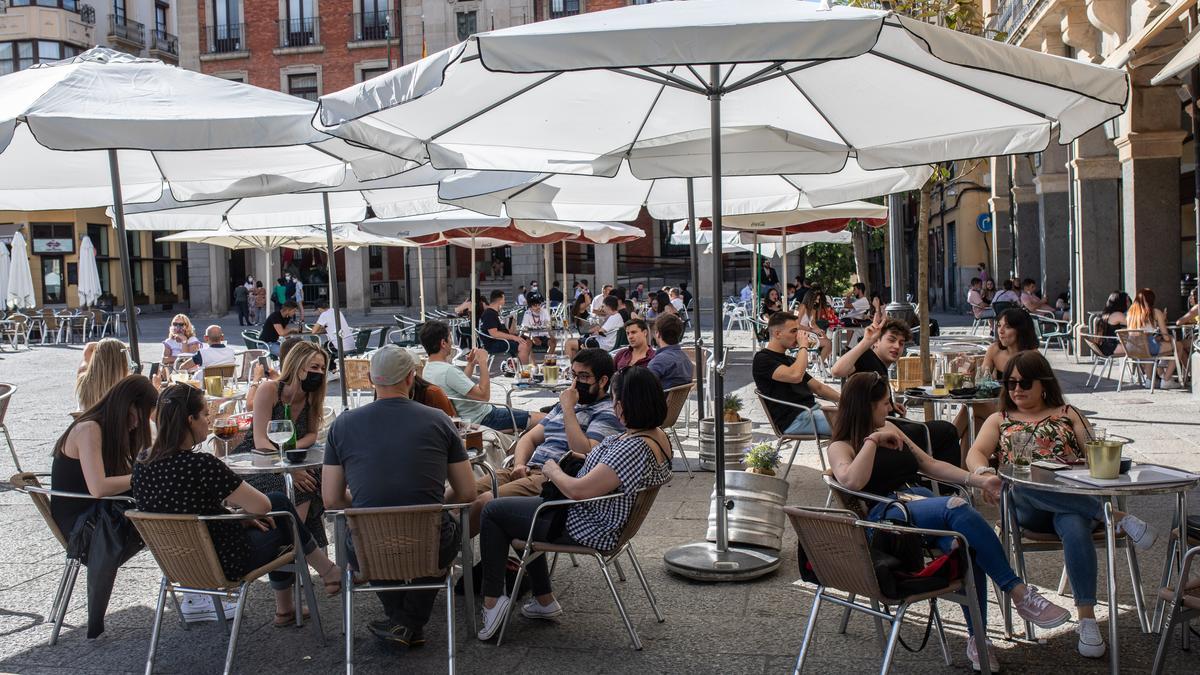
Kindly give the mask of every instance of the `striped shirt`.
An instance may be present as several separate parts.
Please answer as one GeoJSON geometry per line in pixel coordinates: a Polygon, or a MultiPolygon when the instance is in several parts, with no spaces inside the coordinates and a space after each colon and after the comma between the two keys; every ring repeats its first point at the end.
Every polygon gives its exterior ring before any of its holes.
{"type": "Polygon", "coordinates": [[[642,488],[666,484],[672,476],[669,456],[663,463],[657,462],[651,443],[645,437],[616,435],[606,439],[588,453],[578,477],[582,477],[601,463],[607,466],[620,478],[616,492],[626,493],[620,497],[589,503],[571,505],[566,522],[566,532],[578,543],[603,551],[608,551],[615,547],[621,532],[630,517],[636,498],[633,492],[642,488]]]}
{"type": "MultiPolygon", "coordinates": [[[[576,404],[575,415],[586,436],[590,439],[600,442],[610,436],[621,433],[625,430],[623,425],[613,412],[613,401],[611,397],[606,397],[590,405],[576,404]]],[[[557,404],[539,424],[543,425],[544,440],[536,449],[528,463],[529,467],[539,467],[550,459],[558,460],[569,450],[569,446],[561,404],[557,404]]]]}

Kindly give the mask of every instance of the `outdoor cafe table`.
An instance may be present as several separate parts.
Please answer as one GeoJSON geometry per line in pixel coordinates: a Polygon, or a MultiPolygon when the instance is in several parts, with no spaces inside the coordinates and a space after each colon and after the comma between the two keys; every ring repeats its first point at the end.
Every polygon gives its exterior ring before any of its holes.
{"type": "Polygon", "coordinates": [[[317,442],[309,448],[306,456],[301,462],[291,462],[280,459],[278,453],[262,454],[255,452],[246,452],[231,454],[225,457],[225,462],[234,473],[240,476],[250,476],[268,474],[282,474],[288,500],[295,502],[294,485],[291,472],[301,470],[319,468],[323,465],[324,451],[324,443],[317,442]]]}
{"type": "Polygon", "coordinates": [[[560,365],[560,374],[557,382],[550,384],[543,382],[535,382],[523,380],[519,381],[513,381],[506,389],[506,404],[508,408],[512,409],[512,396],[514,392],[545,392],[557,394],[573,385],[570,380],[563,377],[564,369],[560,365]]]}
{"type": "Polygon", "coordinates": [[[973,445],[975,440],[975,415],[974,410],[976,406],[985,406],[994,411],[999,402],[999,396],[985,397],[956,397],[948,395],[938,396],[931,393],[931,387],[920,387],[925,393],[920,394],[912,393],[907,390],[897,392],[897,396],[903,399],[904,404],[907,408],[910,403],[930,404],[935,412],[946,406],[951,406],[965,409],[968,417],[968,423],[966,431],[969,445],[973,445]]]}
{"type": "MultiPolygon", "coordinates": [[[[1071,480],[1057,472],[1033,466],[1027,475],[1015,474],[1012,465],[1003,465],[998,472],[1004,483],[1001,506],[1002,520],[1002,540],[1009,551],[1013,549],[1008,514],[1012,488],[1019,486],[1062,494],[1072,494],[1104,498],[1104,515],[1109,612],[1109,649],[1110,673],[1119,673],[1119,643],[1117,615],[1118,611],[1118,592],[1116,578],[1116,536],[1113,515],[1113,500],[1133,496],[1176,494],[1176,522],[1180,522],[1187,512],[1187,492],[1200,482],[1200,476],[1157,465],[1135,463],[1130,472],[1101,486],[1071,480]],[[1178,476],[1178,480],[1140,483],[1129,479],[1130,474],[1139,469],[1160,468],[1178,476]]],[[[1132,588],[1140,626],[1143,633],[1151,632],[1150,619],[1146,610],[1139,578],[1133,578],[1132,588]]],[[[1130,542],[1127,546],[1127,553],[1132,563],[1137,558],[1130,542]]],[[[1182,565],[1185,546],[1179,546],[1179,564],[1182,565]]]]}

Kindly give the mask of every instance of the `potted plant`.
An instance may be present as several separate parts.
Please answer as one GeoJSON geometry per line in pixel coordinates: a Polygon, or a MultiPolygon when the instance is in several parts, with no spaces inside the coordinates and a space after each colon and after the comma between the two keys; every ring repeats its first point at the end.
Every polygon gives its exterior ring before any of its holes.
{"type": "Polygon", "coordinates": [[[773,444],[764,442],[747,448],[742,463],[747,467],[746,472],[768,476],[776,476],[775,470],[780,462],[780,452],[773,444]]]}
{"type": "Polygon", "coordinates": [[[723,404],[723,417],[725,422],[738,422],[743,421],[740,412],[743,406],[741,398],[735,394],[729,394],[724,397],[723,404]]]}

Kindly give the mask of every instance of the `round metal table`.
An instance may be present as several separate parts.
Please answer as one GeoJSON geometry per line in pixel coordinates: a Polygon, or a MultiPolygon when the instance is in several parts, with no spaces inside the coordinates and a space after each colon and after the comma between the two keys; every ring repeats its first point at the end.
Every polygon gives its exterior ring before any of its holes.
{"type": "MultiPolygon", "coordinates": [[[[1130,470],[1160,468],[1183,474],[1177,481],[1145,483],[1130,482],[1127,474],[1110,484],[1094,485],[1071,480],[1054,471],[1032,466],[1028,474],[1015,474],[1011,465],[1002,466],[998,473],[1004,482],[1001,505],[1002,521],[1002,538],[1007,550],[1012,551],[1009,504],[1011,490],[1017,486],[1064,494],[1084,495],[1104,498],[1104,515],[1109,612],[1109,653],[1110,673],[1119,673],[1119,645],[1118,624],[1116,620],[1118,591],[1115,573],[1116,539],[1113,500],[1125,497],[1170,494],[1176,495],[1176,523],[1181,522],[1187,513],[1187,492],[1200,482],[1200,475],[1188,474],[1177,469],[1150,464],[1135,463],[1130,470]]],[[[1135,606],[1143,633],[1151,632],[1150,620],[1145,609],[1139,575],[1135,573],[1132,583],[1135,606]]],[[[1133,569],[1137,570],[1135,550],[1131,543],[1125,547],[1133,569]]],[[[1179,562],[1182,566],[1184,546],[1179,546],[1179,562]]]]}
{"type": "Polygon", "coordinates": [[[984,405],[991,406],[994,410],[1000,400],[998,396],[979,398],[961,398],[950,396],[934,396],[930,394],[919,395],[906,393],[906,391],[899,391],[896,395],[902,399],[906,407],[912,402],[922,404],[933,404],[935,412],[943,405],[961,407],[967,411],[968,419],[967,436],[969,445],[973,445],[975,440],[975,419],[974,408],[978,405],[984,405]]]}
{"type": "Polygon", "coordinates": [[[559,365],[560,371],[559,379],[554,384],[549,384],[544,382],[514,381],[506,387],[506,406],[511,409],[512,407],[512,396],[514,392],[539,392],[558,393],[572,386],[572,381],[563,377],[563,368],[559,365]]]}
{"type": "Polygon", "coordinates": [[[291,473],[298,470],[318,468],[323,465],[324,451],[324,443],[316,443],[309,448],[306,458],[300,462],[289,462],[279,458],[278,453],[271,455],[252,452],[235,453],[226,456],[225,461],[231,470],[240,476],[248,476],[268,474],[282,474],[288,499],[294,502],[295,498],[293,481],[291,473]]]}

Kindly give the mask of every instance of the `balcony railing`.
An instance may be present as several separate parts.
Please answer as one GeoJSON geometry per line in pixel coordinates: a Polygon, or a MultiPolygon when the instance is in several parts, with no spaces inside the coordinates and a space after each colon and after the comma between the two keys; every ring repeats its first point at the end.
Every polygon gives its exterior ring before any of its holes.
{"type": "Polygon", "coordinates": [[[109,15],[109,34],[110,39],[123,41],[129,44],[141,47],[145,45],[145,27],[142,23],[128,19],[126,16],[109,15]]]}
{"type": "Polygon", "coordinates": [[[549,0],[549,19],[555,19],[580,14],[580,0],[549,0]]]}
{"type": "Polygon", "coordinates": [[[355,13],[350,15],[353,41],[368,41],[383,40],[388,38],[397,39],[400,35],[399,14],[395,11],[378,11],[374,12],[355,13]]]}
{"type": "Polygon", "coordinates": [[[279,21],[279,44],[280,48],[313,46],[320,44],[320,22],[318,16],[298,19],[284,19],[279,21]]]}
{"type": "Polygon", "coordinates": [[[1032,15],[1038,6],[1042,4],[1043,0],[1001,0],[997,13],[988,24],[988,30],[996,32],[1002,32],[1011,36],[1021,25],[1026,18],[1032,15]]]}
{"type": "Polygon", "coordinates": [[[55,7],[78,13],[79,11],[79,2],[76,0],[9,0],[8,6],[13,7],[26,7],[30,6],[49,7],[55,7]]]}
{"type": "Polygon", "coordinates": [[[178,58],[178,37],[164,31],[155,29],[151,31],[150,51],[155,51],[173,56],[178,58]]]}
{"type": "Polygon", "coordinates": [[[207,53],[216,54],[241,52],[247,50],[245,39],[246,24],[226,24],[222,25],[212,25],[206,27],[207,47],[207,53]]]}

